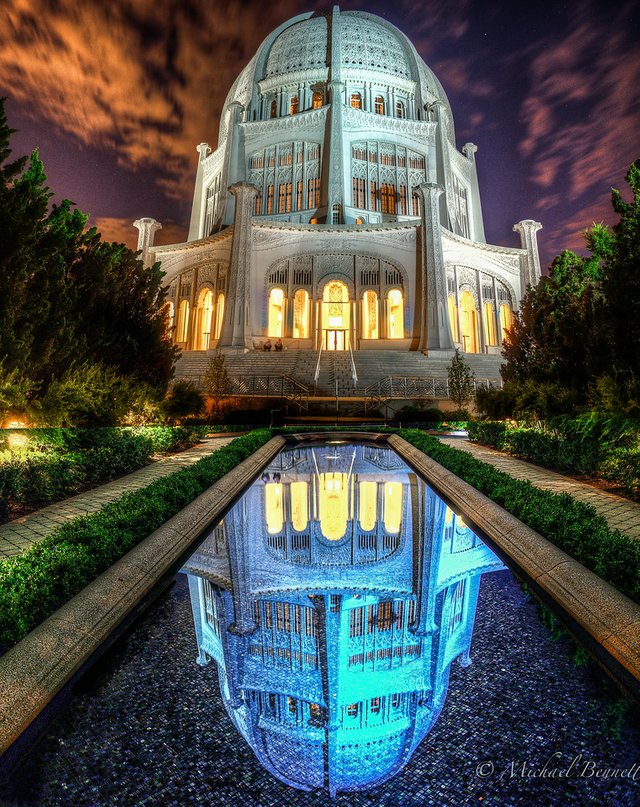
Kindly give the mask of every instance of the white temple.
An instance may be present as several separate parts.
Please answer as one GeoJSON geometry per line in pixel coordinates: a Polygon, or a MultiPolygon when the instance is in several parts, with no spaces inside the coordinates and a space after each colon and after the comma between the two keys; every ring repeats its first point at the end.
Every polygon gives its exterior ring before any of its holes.
{"type": "Polygon", "coordinates": [[[451,108],[442,86],[403,33],[378,16],[335,8],[330,14],[308,13],[290,19],[270,34],[232,86],[223,108],[217,149],[201,142],[188,242],[154,248],[153,235],[160,226],[154,219],[138,219],[139,246],[146,261],[160,260],[168,283],[168,314],[175,343],[185,351],[259,347],[266,338],[281,339],[285,349],[341,351],[419,351],[431,357],[449,358],[456,346],[468,354],[499,354],[502,340],[526,287],[541,277],[535,232],[542,226],[531,219],[514,224],[522,245],[511,248],[486,244],[473,143],[457,148],[451,108]]]}

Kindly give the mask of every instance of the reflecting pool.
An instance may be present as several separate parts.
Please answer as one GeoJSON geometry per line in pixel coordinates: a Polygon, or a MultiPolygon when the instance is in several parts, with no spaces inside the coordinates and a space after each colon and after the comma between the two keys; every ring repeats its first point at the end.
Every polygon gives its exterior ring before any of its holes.
{"type": "Polygon", "coordinates": [[[186,565],[200,665],[216,664],[222,698],[228,715],[263,767],[287,785],[304,790],[325,789],[330,795],[367,788],[386,781],[408,764],[413,753],[435,723],[446,699],[451,664],[457,660],[464,667],[471,663],[470,651],[481,575],[505,568],[460,517],[390,449],[366,445],[331,444],[283,451],[207,537],[186,565]]]}

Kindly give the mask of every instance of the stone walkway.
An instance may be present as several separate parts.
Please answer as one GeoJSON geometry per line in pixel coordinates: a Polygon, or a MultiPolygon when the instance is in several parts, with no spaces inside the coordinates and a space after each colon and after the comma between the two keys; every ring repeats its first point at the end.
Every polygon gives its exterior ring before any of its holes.
{"type": "Polygon", "coordinates": [[[0,560],[18,555],[32,544],[44,538],[65,522],[100,510],[104,505],[118,498],[126,492],[147,486],[152,482],[190,465],[228,444],[233,437],[207,439],[190,449],[164,457],[136,471],[112,481],[36,511],[0,526],[0,560]]]}
{"type": "Polygon", "coordinates": [[[558,493],[568,493],[576,499],[592,506],[598,513],[604,517],[610,527],[640,541],[640,504],[611,493],[599,489],[595,486],[516,458],[500,451],[470,442],[466,438],[442,437],[442,442],[452,447],[466,451],[478,459],[487,463],[517,479],[526,480],[536,487],[558,493]]]}

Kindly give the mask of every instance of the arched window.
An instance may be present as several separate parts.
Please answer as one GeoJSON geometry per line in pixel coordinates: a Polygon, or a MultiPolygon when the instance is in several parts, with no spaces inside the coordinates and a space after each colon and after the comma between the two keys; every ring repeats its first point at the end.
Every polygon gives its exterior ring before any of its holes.
{"type": "Polygon", "coordinates": [[[267,483],[265,486],[265,510],[267,529],[270,534],[277,534],[281,532],[283,528],[283,487],[281,483],[267,483]]]}
{"type": "Polygon", "coordinates": [[[371,290],[364,291],[362,302],[362,338],[367,339],[375,339],[379,338],[378,320],[378,297],[375,291],[371,290]]]}
{"type": "Polygon", "coordinates": [[[176,342],[183,343],[187,342],[189,326],[189,315],[190,309],[189,302],[183,299],[180,303],[179,307],[176,340],[176,342]]]}
{"type": "Polygon", "coordinates": [[[403,119],[406,117],[405,104],[401,101],[396,101],[396,117],[403,119]]]}
{"type": "Polygon", "coordinates": [[[404,338],[404,317],[403,294],[399,289],[391,289],[388,294],[388,324],[387,328],[388,334],[388,338],[393,339],[399,339],[404,338]]]}
{"type": "Polygon", "coordinates": [[[488,346],[493,346],[497,344],[496,335],[496,325],[493,304],[490,302],[484,302],[484,317],[485,337],[485,341],[488,346]]]}
{"type": "Polygon", "coordinates": [[[463,351],[466,353],[478,353],[477,324],[477,315],[474,298],[469,290],[463,291],[460,299],[461,313],[461,326],[463,351]]]}
{"type": "Polygon", "coordinates": [[[206,350],[210,347],[212,318],[213,310],[213,292],[209,289],[203,289],[199,295],[197,307],[196,336],[195,350],[206,350]]]}
{"type": "Polygon", "coordinates": [[[350,312],[349,289],[342,281],[334,280],[327,283],[323,288],[322,309],[322,322],[323,338],[326,350],[349,350],[350,312]]]}
{"type": "Polygon", "coordinates": [[[304,481],[299,481],[295,482],[291,482],[290,488],[291,504],[291,517],[293,529],[298,532],[302,532],[307,528],[308,522],[308,484],[304,481]]]}
{"type": "Polygon", "coordinates": [[[270,117],[274,119],[277,115],[277,102],[275,99],[271,102],[270,111],[270,117]]]}
{"type": "Polygon", "coordinates": [[[223,293],[219,293],[217,300],[216,309],[215,327],[215,331],[214,336],[216,340],[220,338],[223,321],[225,300],[223,293]]]}
{"type": "Polygon", "coordinates": [[[375,114],[384,115],[385,113],[385,104],[383,96],[376,96],[374,102],[374,110],[375,114]]]}
{"type": "Polygon", "coordinates": [[[384,487],[383,518],[385,530],[389,533],[394,534],[399,533],[401,524],[402,514],[403,492],[403,486],[401,482],[386,482],[384,487]]]}
{"type": "Polygon", "coordinates": [[[459,342],[460,340],[458,325],[457,307],[454,295],[449,295],[448,300],[448,308],[450,324],[452,336],[454,342],[459,342]]]}
{"type": "Polygon", "coordinates": [[[358,485],[359,501],[359,518],[361,529],[368,532],[374,529],[376,523],[377,509],[377,483],[374,481],[360,481],[358,485]]]}
{"type": "Polygon", "coordinates": [[[312,108],[317,109],[322,107],[324,102],[323,94],[317,91],[313,93],[312,100],[312,108]]]}
{"type": "Polygon", "coordinates": [[[360,93],[353,93],[350,97],[350,105],[352,108],[361,109],[362,107],[362,99],[360,93]]]}
{"type": "Polygon", "coordinates": [[[308,292],[303,289],[298,289],[294,296],[294,321],[293,334],[294,338],[309,338],[309,321],[310,301],[308,292]]]}
{"type": "Polygon", "coordinates": [[[395,214],[395,185],[388,183],[382,183],[381,188],[381,209],[382,213],[395,214]]]}
{"type": "Polygon", "coordinates": [[[273,288],[270,293],[269,300],[268,323],[268,336],[273,337],[282,337],[283,333],[284,299],[284,291],[280,288],[273,288]]]}
{"type": "Polygon", "coordinates": [[[299,101],[298,96],[294,96],[290,98],[289,113],[291,115],[297,114],[299,110],[299,101]]]}
{"type": "Polygon", "coordinates": [[[509,339],[508,331],[512,326],[512,313],[510,307],[505,303],[500,304],[500,319],[503,341],[509,339]]]}

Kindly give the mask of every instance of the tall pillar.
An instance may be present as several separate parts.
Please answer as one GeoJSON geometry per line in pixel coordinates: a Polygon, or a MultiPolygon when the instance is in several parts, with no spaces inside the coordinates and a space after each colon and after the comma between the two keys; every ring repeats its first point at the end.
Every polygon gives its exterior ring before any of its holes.
{"type": "MultiPolygon", "coordinates": [[[[323,161],[327,167],[327,185],[326,194],[327,216],[327,224],[333,223],[333,207],[338,206],[342,218],[344,202],[343,142],[342,125],[344,83],[341,80],[341,72],[340,19],[338,6],[334,6],[331,21],[331,74],[328,86],[330,95],[330,107],[328,115],[329,137],[329,149],[328,162],[323,161]]],[[[338,223],[342,223],[341,217],[338,223]]]]}
{"type": "Polygon", "coordinates": [[[249,586],[248,565],[248,546],[249,542],[246,532],[246,520],[244,516],[244,508],[245,504],[241,501],[233,507],[225,517],[225,529],[227,540],[232,587],[233,612],[234,622],[229,628],[230,633],[238,635],[249,635],[255,631],[256,627],[254,619],[249,586]]]}
{"type": "Polygon", "coordinates": [[[436,631],[435,608],[437,593],[437,580],[445,525],[446,505],[432,490],[422,483],[418,483],[418,490],[424,499],[421,509],[421,518],[413,538],[419,542],[414,553],[414,588],[417,598],[417,607],[415,621],[410,627],[415,635],[426,636],[436,631]]]}
{"type": "Polygon", "coordinates": [[[418,190],[421,200],[421,270],[422,280],[421,329],[419,349],[430,354],[453,355],[454,348],[447,308],[447,287],[440,225],[439,200],[444,188],[433,181],[419,185],[418,190]]]}
{"type": "Polygon", "coordinates": [[[462,151],[472,165],[471,180],[471,197],[467,212],[470,226],[471,238],[475,241],[485,243],[486,241],[484,231],[483,220],[480,196],[475,155],[478,149],[477,145],[469,142],[462,147],[462,151]]]}
{"type": "Polygon", "coordinates": [[[542,223],[532,220],[523,220],[513,225],[513,230],[520,235],[522,248],[527,251],[526,265],[521,267],[521,292],[523,296],[528,285],[536,286],[541,276],[540,262],[537,243],[537,233],[542,227],[542,223]]]}
{"type": "Polygon", "coordinates": [[[229,275],[228,305],[225,305],[224,320],[220,341],[220,347],[252,347],[249,329],[251,247],[251,222],[258,190],[255,186],[245,183],[237,183],[229,187],[229,192],[236,198],[229,275]]]}
{"type": "Polygon", "coordinates": [[[154,236],[156,231],[162,228],[161,224],[153,218],[142,218],[133,222],[133,226],[137,228],[139,232],[138,236],[137,251],[141,251],[140,259],[141,259],[146,268],[149,264],[149,253],[154,243],[154,236]]]}
{"type": "Polygon", "coordinates": [[[208,144],[203,142],[195,148],[199,155],[190,223],[188,237],[188,241],[198,240],[204,236],[203,230],[206,213],[206,199],[203,191],[204,171],[204,163],[211,150],[208,144]]]}

